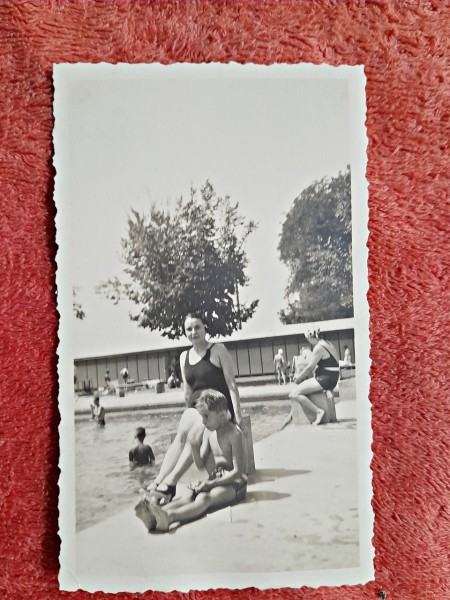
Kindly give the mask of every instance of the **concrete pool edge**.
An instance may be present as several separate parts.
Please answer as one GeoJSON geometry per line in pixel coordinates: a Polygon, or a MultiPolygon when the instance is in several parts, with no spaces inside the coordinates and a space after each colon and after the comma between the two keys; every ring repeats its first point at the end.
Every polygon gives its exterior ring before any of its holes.
{"type": "MultiPolygon", "coordinates": [[[[116,413],[143,410],[158,410],[166,408],[180,409],[185,407],[184,397],[181,389],[167,391],[162,394],[146,391],[131,393],[124,398],[116,396],[101,396],[101,402],[107,413],[116,413]]],[[[245,386],[239,390],[242,404],[259,400],[267,402],[279,400],[288,400],[290,391],[294,388],[296,384],[288,384],[282,387],[275,383],[257,386],[245,386]]],[[[75,399],[74,413],[76,417],[90,415],[90,405],[92,401],[91,397],[84,396],[75,399]]],[[[355,379],[350,379],[339,382],[340,395],[342,399],[355,399],[354,391],[355,379]]]]}
{"type": "MultiPolygon", "coordinates": [[[[344,401],[338,405],[340,423],[316,427],[289,427],[254,444],[257,473],[251,478],[246,501],[229,509],[224,509],[179,529],[172,535],[158,536],[146,534],[142,524],[135,516],[131,506],[95,525],[76,534],[77,558],[77,576],[83,580],[120,572],[132,578],[146,576],[148,580],[162,576],[173,577],[173,565],[182,565],[183,574],[217,573],[221,566],[229,575],[231,584],[237,574],[277,571],[293,572],[308,569],[345,569],[357,566],[359,558],[358,515],[358,498],[355,474],[357,470],[356,435],[356,401],[344,401]],[[213,547],[218,535],[224,548],[225,565],[213,547]],[[266,542],[270,547],[270,556],[265,556],[261,549],[266,542]],[[246,546],[245,556],[235,552],[244,542],[246,546]]],[[[150,589],[164,589],[158,585],[148,584],[150,589]]]]}
{"type": "MultiPolygon", "coordinates": [[[[136,410],[171,408],[185,408],[185,403],[182,389],[173,391],[168,391],[163,394],[156,394],[153,392],[142,392],[130,393],[128,397],[122,398],[115,396],[101,396],[101,402],[108,412],[126,412],[136,410]]],[[[265,401],[276,400],[289,400],[290,386],[267,385],[269,386],[255,386],[248,389],[240,390],[241,403],[252,402],[260,399],[265,401]]],[[[81,397],[76,400],[76,405],[74,411],[76,416],[90,414],[90,404],[92,401],[92,397],[81,397]]]]}

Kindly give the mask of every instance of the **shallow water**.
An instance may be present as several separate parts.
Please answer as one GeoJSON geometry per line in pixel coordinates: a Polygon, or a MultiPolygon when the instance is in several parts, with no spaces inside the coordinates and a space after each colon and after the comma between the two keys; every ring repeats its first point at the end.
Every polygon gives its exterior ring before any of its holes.
{"type": "MultiPolygon", "coordinates": [[[[181,412],[171,410],[158,412],[139,411],[135,412],[108,414],[105,428],[101,429],[87,419],[77,419],[75,426],[75,436],[76,450],[75,455],[76,477],[76,525],[78,531],[91,526],[135,503],[139,498],[139,488],[145,486],[158,471],[164,455],[170,443],[172,433],[176,432],[181,412]],[[134,430],[139,426],[145,427],[147,435],[145,442],[152,447],[156,460],[156,466],[130,469],[128,459],[128,452],[134,441],[134,430]]],[[[273,401],[269,404],[257,403],[247,403],[242,406],[243,414],[249,414],[251,418],[253,441],[255,443],[279,430],[289,410],[289,401],[273,401]]]]}

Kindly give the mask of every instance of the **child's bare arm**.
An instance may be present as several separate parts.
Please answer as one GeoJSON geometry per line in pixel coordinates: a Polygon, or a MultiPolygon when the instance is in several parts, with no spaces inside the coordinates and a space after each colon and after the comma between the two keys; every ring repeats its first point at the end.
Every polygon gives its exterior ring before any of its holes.
{"type": "Polygon", "coordinates": [[[230,439],[232,452],[233,465],[233,469],[224,473],[219,479],[208,480],[202,484],[201,489],[197,489],[197,491],[208,491],[215,487],[228,485],[234,482],[238,478],[242,476],[244,468],[244,458],[243,435],[240,430],[236,429],[230,439]]]}
{"type": "Polygon", "coordinates": [[[210,433],[205,427],[203,434],[203,436],[200,449],[200,456],[202,460],[203,464],[206,464],[206,460],[208,455],[211,451],[210,440],[210,433]]]}

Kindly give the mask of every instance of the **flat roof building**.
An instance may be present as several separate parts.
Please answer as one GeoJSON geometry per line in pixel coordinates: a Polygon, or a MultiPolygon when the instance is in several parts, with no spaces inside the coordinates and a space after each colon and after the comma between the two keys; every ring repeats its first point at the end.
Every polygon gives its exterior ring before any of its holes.
{"type": "MultiPolygon", "coordinates": [[[[181,340],[162,340],[158,346],[144,351],[98,356],[81,357],[75,359],[75,391],[96,389],[105,385],[105,374],[108,369],[111,380],[118,379],[121,369],[127,367],[130,379],[136,382],[155,379],[167,381],[170,371],[179,369],[179,355],[190,346],[181,340]]],[[[211,339],[212,342],[222,342],[228,349],[232,357],[237,379],[245,377],[257,378],[274,374],[273,358],[278,349],[282,348],[287,361],[292,362],[293,356],[300,354],[301,347],[309,345],[304,335],[311,323],[302,323],[282,326],[275,332],[271,332],[259,337],[247,337],[240,330],[228,338],[211,339]]],[[[349,349],[355,362],[354,329],[354,318],[317,322],[324,338],[333,342],[339,352],[340,358],[343,359],[345,344],[349,349]]]]}

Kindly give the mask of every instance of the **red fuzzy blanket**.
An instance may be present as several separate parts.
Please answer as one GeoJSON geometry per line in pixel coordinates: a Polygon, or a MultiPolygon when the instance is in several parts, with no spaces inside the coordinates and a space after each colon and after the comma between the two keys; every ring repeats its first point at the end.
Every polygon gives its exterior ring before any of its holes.
{"type": "MultiPolygon", "coordinates": [[[[450,481],[448,432],[449,384],[448,378],[449,246],[448,173],[449,3],[437,0],[411,1],[217,1],[39,1],[3,0],[0,5],[1,150],[0,154],[1,250],[1,387],[0,492],[2,500],[0,535],[0,597],[5,598],[53,598],[70,594],[59,592],[57,580],[59,542],[57,532],[58,425],[56,359],[57,332],[52,151],[52,64],[62,62],[223,62],[364,64],[367,80],[368,175],[370,198],[370,292],[372,360],[373,470],[375,524],[376,581],[364,586],[294,590],[190,593],[190,597],[239,598],[377,599],[381,588],[391,600],[450,598],[449,559],[450,520],[449,515],[450,481]]],[[[70,597],[87,598],[92,596],[80,591],[70,597]]]]}

